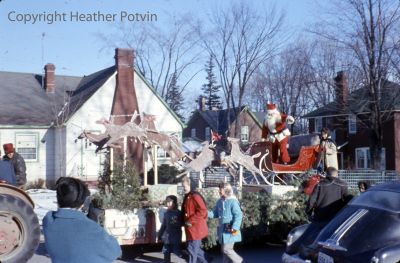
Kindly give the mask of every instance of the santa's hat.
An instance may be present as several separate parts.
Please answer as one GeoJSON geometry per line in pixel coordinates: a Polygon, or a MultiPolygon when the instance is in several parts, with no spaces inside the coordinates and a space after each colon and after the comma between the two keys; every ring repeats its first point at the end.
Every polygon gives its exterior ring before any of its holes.
{"type": "Polygon", "coordinates": [[[273,113],[278,112],[276,105],[272,103],[267,103],[266,108],[268,113],[273,113]]]}

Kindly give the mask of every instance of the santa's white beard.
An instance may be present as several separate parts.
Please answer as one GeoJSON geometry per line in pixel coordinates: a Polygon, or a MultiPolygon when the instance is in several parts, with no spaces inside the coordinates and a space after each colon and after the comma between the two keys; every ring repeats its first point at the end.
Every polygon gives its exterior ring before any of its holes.
{"type": "Polygon", "coordinates": [[[273,132],[275,131],[276,125],[277,123],[281,122],[281,118],[280,114],[275,114],[271,116],[268,116],[267,114],[266,119],[266,123],[269,130],[273,132]]]}

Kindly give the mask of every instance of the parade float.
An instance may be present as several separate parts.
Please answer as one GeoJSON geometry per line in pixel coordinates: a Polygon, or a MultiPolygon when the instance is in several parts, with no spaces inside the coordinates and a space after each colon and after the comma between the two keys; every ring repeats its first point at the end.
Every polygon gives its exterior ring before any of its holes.
{"type": "MultiPolygon", "coordinates": [[[[194,184],[204,194],[218,197],[216,188],[204,188],[204,172],[224,169],[227,175],[233,177],[237,187],[241,189],[254,186],[265,189],[271,193],[282,195],[296,188],[292,186],[281,186],[286,184],[285,176],[290,175],[292,179],[311,170],[318,156],[318,142],[314,136],[293,136],[290,141],[298,149],[297,160],[291,163],[282,163],[276,156],[276,144],[281,138],[279,132],[269,125],[270,131],[262,141],[251,144],[246,151],[241,150],[238,138],[224,137],[211,130],[211,142],[206,141],[202,143],[202,148],[196,157],[190,157],[183,150],[179,138],[174,134],[163,134],[156,129],[155,116],[143,113],[141,117],[136,111],[132,116],[130,121],[122,125],[117,125],[105,119],[96,122],[105,126],[104,132],[96,134],[85,131],[78,138],[86,139],[97,146],[96,153],[107,152],[111,171],[115,162],[114,155],[115,150],[124,153],[129,140],[142,144],[144,149],[144,158],[143,176],[140,183],[142,190],[147,192],[148,203],[128,210],[111,208],[104,209],[104,218],[102,222],[107,231],[117,238],[121,245],[157,243],[156,234],[161,225],[164,208],[150,208],[159,206],[167,194],[182,195],[177,184],[170,185],[158,184],[157,149],[161,147],[170,157],[171,165],[178,167],[182,172],[175,177],[180,178],[197,174],[194,184]],[[153,171],[153,185],[148,185],[148,171],[152,165],[153,171]]],[[[112,193],[112,189],[113,173],[111,172],[108,186],[108,194],[112,193]]],[[[282,129],[288,142],[289,140],[286,130],[282,129]]],[[[125,157],[122,162],[126,164],[125,157]]],[[[268,125],[267,120],[264,125],[268,125]]]]}

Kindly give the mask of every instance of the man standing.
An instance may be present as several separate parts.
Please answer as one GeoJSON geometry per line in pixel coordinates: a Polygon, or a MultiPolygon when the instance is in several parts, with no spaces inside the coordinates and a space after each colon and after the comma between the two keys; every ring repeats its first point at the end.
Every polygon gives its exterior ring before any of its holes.
{"type": "Polygon", "coordinates": [[[337,151],[337,147],[335,143],[332,139],[330,135],[330,132],[328,128],[322,128],[320,136],[320,159],[318,162],[319,164],[322,160],[323,165],[323,169],[325,170],[329,167],[333,167],[336,169],[338,169],[337,151]]]}
{"type": "Polygon", "coordinates": [[[208,229],[207,222],[208,212],[204,201],[202,196],[198,193],[194,191],[191,191],[191,183],[189,177],[183,177],[182,184],[185,194],[182,205],[182,212],[184,220],[184,226],[188,245],[189,259],[189,263],[195,263],[198,261],[203,263],[208,262],[206,258],[205,252],[201,248],[201,240],[208,236],[208,229]]]}
{"type": "Polygon", "coordinates": [[[8,143],[3,145],[3,147],[5,154],[3,157],[3,161],[4,160],[10,161],[14,169],[16,179],[16,183],[17,187],[22,188],[23,188],[26,183],[26,167],[25,162],[22,156],[16,152],[14,148],[12,143],[8,143]]]}
{"type": "Polygon", "coordinates": [[[348,194],[348,188],[347,183],[342,180],[338,178],[338,172],[336,168],[332,167],[328,167],[326,177],[322,179],[319,183],[315,188],[309,200],[307,209],[309,213],[313,211],[313,220],[320,222],[327,222],[331,220],[340,209],[344,206],[346,198],[348,194]]]}
{"type": "Polygon", "coordinates": [[[306,212],[311,217],[311,223],[301,237],[295,242],[306,246],[310,245],[315,239],[319,233],[339,211],[343,207],[345,206],[350,196],[348,194],[348,187],[345,181],[338,178],[338,172],[336,168],[332,167],[328,167],[326,177],[321,179],[317,186],[314,189],[308,201],[306,212]]]}

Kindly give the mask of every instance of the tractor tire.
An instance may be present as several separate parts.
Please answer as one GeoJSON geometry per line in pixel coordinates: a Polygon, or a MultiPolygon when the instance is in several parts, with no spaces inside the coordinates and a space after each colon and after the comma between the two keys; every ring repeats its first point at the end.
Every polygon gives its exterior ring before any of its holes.
{"type": "Polygon", "coordinates": [[[26,203],[19,198],[11,195],[0,194],[0,262],[5,263],[18,263],[27,262],[32,257],[38,246],[40,241],[40,227],[38,219],[31,205],[26,203]]]}

